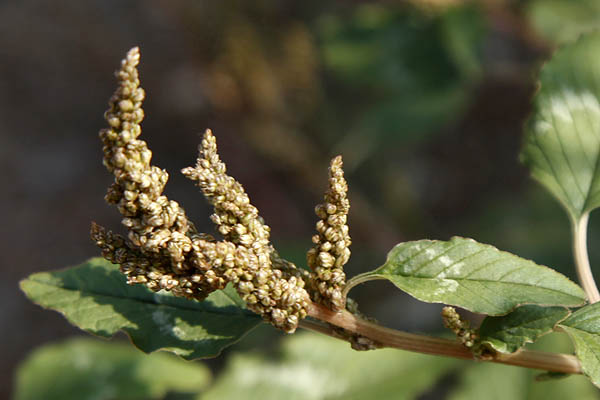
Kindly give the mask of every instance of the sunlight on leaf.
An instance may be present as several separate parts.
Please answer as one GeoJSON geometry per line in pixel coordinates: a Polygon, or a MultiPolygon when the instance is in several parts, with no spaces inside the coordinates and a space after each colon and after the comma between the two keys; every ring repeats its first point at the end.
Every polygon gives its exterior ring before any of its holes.
{"type": "Polygon", "coordinates": [[[504,315],[519,305],[532,304],[548,306],[578,306],[584,304],[585,296],[581,288],[564,276],[549,268],[473,240],[454,236],[449,242],[425,240],[398,244],[389,253],[386,263],[373,271],[356,276],[347,283],[349,288],[366,281],[378,279],[386,279],[402,290],[422,301],[434,303],[442,303],[461,307],[470,311],[491,315],[504,315]]]}
{"type": "Polygon", "coordinates": [[[560,48],[540,72],[541,87],[534,100],[534,113],[527,126],[524,146],[521,158],[530,169],[533,177],[541,183],[563,204],[572,220],[576,221],[600,205],[600,124],[600,32],[581,37],[576,43],[560,48]]]}

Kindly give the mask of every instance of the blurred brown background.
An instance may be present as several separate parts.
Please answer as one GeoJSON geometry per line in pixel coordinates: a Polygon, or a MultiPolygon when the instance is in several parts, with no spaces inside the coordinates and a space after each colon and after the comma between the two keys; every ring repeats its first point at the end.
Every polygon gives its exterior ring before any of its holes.
{"type": "MultiPolygon", "coordinates": [[[[523,124],[529,111],[537,68],[558,43],[574,38],[580,31],[598,26],[600,8],[595,1],[458,1],[429,0],[361,2],[285,1],[32,1],[4,0],[0,2],[0,166],[2,173],[0,264],[4,278],[0,282],[1,328],[0,398],[8,398],[15,368],[28,352],[40,344],[82,333],[58,315],[30,303],[18,289],[18,281],[33,272],[67,267],[99,253],[87,236],[91,220],[119,229],[119,214],[102,200],[112,177],[102,168],[98,130],[105,125],[102,116],[115,85],[113,72],[128,49],[138,44],[142,52],[141,76],[147,95],[142,137],[154,152],[153,163],[171,172],[167,194],[181,203],[198,226],[211,233],[208,207],[199,192],[177,172],[194,163],[201,131],[212,128],[231,174],[242,182],[272,230],[273,241],[285,257],[302,264],[316,220],[312,210],[325,190],[329,158],[342,153],[351,190],[350,232],[354,240],[348,275],[379,266],[390,248],[399,241],[425,238],[448,239],[452,234],[472,237],[556,268],[572,276],[567,220],[557,204],[530,179],[518,160],[523,124]]],[[[378,281],[352,291],[364,310],[390,326],[427,333],[440,330],[439,305],[423,305],[378,281]]],[[[592,262],[597,254],[598,225],[593,218],[590,245],[592,262]]]]}

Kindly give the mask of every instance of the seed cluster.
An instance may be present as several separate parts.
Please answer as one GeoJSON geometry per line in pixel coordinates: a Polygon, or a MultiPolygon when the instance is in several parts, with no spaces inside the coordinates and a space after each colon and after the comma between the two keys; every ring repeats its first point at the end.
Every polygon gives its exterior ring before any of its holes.
{"type": "Polygon", "coordinates": [[[349,248],[351,244],[347,222],[347,216],[350,206],[347,197],[348,186],[343,173],[341,156],[337,156],[331,162],[329,170],[329,187],[324,197],[324,203],[317,205],[314,211],[320,220],[316,224],[317,235],[313,236],[312,240],[315,246],[307,252],[307,263],[314,273],[314,285],[316,289],[314,296],[314,300],[334,310],[342,310],[345,306],[342,291],[345,284],[345,275],[343,267],[349,259],[351,254],[349,248]]]}
{"type": "Polygon", "coordinates": [[[116,73],[119,85],[111,99],[105,117],[109,127],[100,131],[100,137],[103,143],[104,165],[116,177],[106,196],[107,202],[116,205],[123,216],[122,223],[128,230],[128,241],[118,235],[108,232],[95,224],[92,228],[92,237],[101,248],[106,258],[121,265],[122,272],[127,275],[129,283],[141,283],[153,290],[170,290],[177,295],[202,300],[211,292],[225,287],[225,281],[209,274],[205,276],[194,272],[201,270],[210,270],[214,263],[213,253],[232,251],[228,248],[218,248],[211,238],[198,234],[177,202],[168,199],[162,193],[168,178],[168,172],[150,164],[152,154],[144,141],[137,139],[141,132],[140,124],[144,116],[141,105],[145,95],[139,84],[137,67],[140,57],[138,48],[132,48],[116,73]]]}
{"type": "Polygon", "coordinates": [[[304,287],[305,281],[292,271],[297,268],[290,263],[283,263],[269,243],[270,229],[259,216],[257,208],[252,205],[241,184],[226,173],[226,166],[220,159],[217,152],[216,140],[211,131],[207,130],[202,141],[198,161],[195,167],[185,168],[182,172],[185,176],[197,183],[204,195],[214,207],[214,214],[210,217],[227,243],[235,243],[237,250],[235,267],[223,271],[223,275],[234,284],[238,292],[249,308],[277,326],[287,331],[295,329],[300,319],[305,317],[310,298],[304,287]],[[277,264],[285,265],[285,269],[273,269],[272,257],[277,264]]]}
{"type": "Polygon", "coordinates": [[[213,291],[221,289],[231,282],[251,310],[262,315],[264,319],[286,332],[293,332],[302,318],[306,317],[310,297],[304,286],[312,287],[312,275],[279,256],[269,241],[270,228],[264,223],[239,182],[226,174],[226,167],[217,154],[216,139],[209,130],[205,132],[196,166],[184,169],[183,173],[198,184],[215,211],[211,218],[224,240],[218,241],[209,235],[198,233],[179,205],[162,194],[168,178],[167,172],[150,164],[152,154],[144,141],[137,139],[141,132],[140,124],[144,115],[141,106],[145,92],[140,88],[137,67],[140,57],[138,48],[132,48],[116,73],[119,85],[111,99],[105,117],[110,127],[100,132],[104,154],[104,164],[115,177],[106,197],[107,202],[116,205],[123,216],[122,224],[128,228],[128,238],[122,237],[93,223],[91,237],[101,249],[104,257],[119,266],[130,284],[143,284],[154,291],[167,290],[178,296],[201,300],[213,291]]]}

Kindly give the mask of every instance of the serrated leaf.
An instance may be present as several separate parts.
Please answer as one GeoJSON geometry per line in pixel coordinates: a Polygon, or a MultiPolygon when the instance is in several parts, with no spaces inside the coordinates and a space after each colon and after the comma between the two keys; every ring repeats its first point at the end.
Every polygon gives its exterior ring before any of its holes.
{"type": "Polygon", "coordinates": [[[400,351],[393,349],[381,349],[374,351],[358,352],[351,349],[348,343],[312,333],[299,333],[284,339],[279,360],[267,359],[257,354],[239,354],[232,357],[228,366],[212,388],[199,398],[206,400],[227,399],[266,400],[314,400],[318,399],[337,400],[360,400],[369,398],[381,400],[392,399],[412,399],[430,388],[435,382],[454,368],[464,365],[463,361],[400,351]]]}
{"type": "Polygon", "coordinates": [[[574,343],[576,354],[581,363],[583,372],[588,376],[595,385],[600,387],[600,303],[594,303],[578,310],[565,320],[561,322],[559,326],[567,332],[574,343]]]}
{"type": "Polygon", "coordinates": [[[576,221],[600,205],[600,72],[600,32],[582,36],[579,40],[558,50],[547,64],[541,70],[539,79],[541,87],[534,100],[534,112],[527,125],[524,147],[521,156],[526,165],[530,168],[532,176],[541,183],[563,204],[572,221],[576,221]]]}
{"type": "Polygon", "coordinates": [[[505,316],[491,317],[489,316],[484,319],[479,329],[479,332],[482,343],[487,344],[497,351],[505,353],[511,353],[516,351],[522,347],[527,343],[532,343],[540,337],[548,333],[552,332],[557,323],[565,319],[570,313],[565,307],[542,307],[535,305],[526,305],[517,308],[505,316]]]}
{"type": "Polygon", "coordinates": [[[189,363],[169,354],[159,353],[144,355],[127,344],[103,342],[91,339],[73,339],[57,344],[46,345],[35,350],[19,367],[16,377],[15,400],[63,400],[67,399],[92,400],[108,400],[112,399],[131,400],[159,399],[164,397],[168,391],[183,392],[198,392],[208,385],[211,375],[207,367],[199,363],[189,363]]]}
{"type": "Polygon", "coordinates": [[[59,271],[36,273],[21,281],[21,288],[30,299],[43,307],[55,310],[61,313],[72,323],[82,329],[100,336],[109,337],[121,330],[127,333],[137,347],[146,352],[165,350],[175,353],[187,359],[214,357],[224,348],[234,343],[262,321],[259,317],[244,308],[244,304],[232,288],[212,293],[205,301],[199,302],[176,297],[164,292],[154,293],[140,285],[127,285],[124,275],[120,273],[118,267],[101,258],[93,258],[78,266],[59,271]]]}
{"type": "Polygon", "coordinates": [[[444,303],[464,308],[473,312],[491,315],[504,315],[519,305],[532,304],[548,306],[567,306],[572,307],[584,304],[585,294],[581,288],[564,276],[553,270],[509,253],[500,251],[492,246],[479,243],[471,239],[455,237],[448,242],[425,240],[398,244],[389,253],[386,263],[373,271],[359,275],[348,282],[349,288],[360,282],[377,279],[386,279],[402,290],[422,301],[434,303],[444,303]]]}

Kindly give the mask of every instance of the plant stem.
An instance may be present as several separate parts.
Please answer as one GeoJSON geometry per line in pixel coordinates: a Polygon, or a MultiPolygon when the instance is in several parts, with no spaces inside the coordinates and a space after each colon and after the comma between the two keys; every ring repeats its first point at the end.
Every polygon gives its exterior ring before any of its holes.
{"type": "MultiPolygon", "coordinates": [[[[335,312],[312,302],[308,310],[308,315],[321,321],[337,326],[375,341],[383,347],[387,347],[427,354],[438,355],[470,360],[476,360],[472,352],[456,341],[419,335],[390,329],[359,318],[347,311],[335,312]]],[[[527,350],[523,350],[510,354],[495,353],[489,361],[542,370],[571,374],[581,374],[582,370],[578,359],[572,355],[542,352],[527,350]]],[[[308,329],[339,338],[331,327],[306,320],[300,323],[300,327],[308,329]]]]}
{"type": "Polygon", "coordinates": [[[600,294],[596,285],[592,274],[588,256],[587,245],[587,228],[589,213],[584,213],[578,220],[573,222],[573,250],[578,278],[587,296],[590,303],[594,303],[600,301],[600,294]]]}

